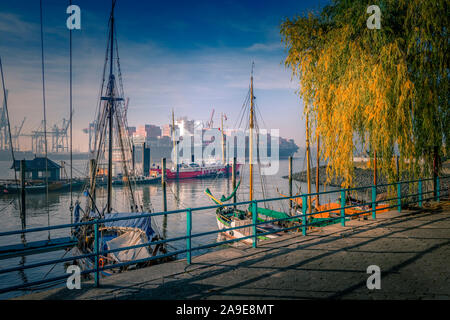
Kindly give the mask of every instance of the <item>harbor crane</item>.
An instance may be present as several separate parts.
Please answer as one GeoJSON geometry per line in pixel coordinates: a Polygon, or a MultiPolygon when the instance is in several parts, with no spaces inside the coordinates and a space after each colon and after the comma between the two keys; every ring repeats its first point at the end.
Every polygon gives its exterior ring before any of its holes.
{"type": "MultiPolygon", "coordinates": [[[[59,153],[64,152],[69,152],[69,140],[68,129],[71,121],[64,118],[63,117],[61,126],[54,124],[51,130],[44,130],[44,121],[41,121],[41,125],[38,129],[31,132],[31,134],[22,134],[19,136],[24,136],[31,137],[32,152],[36,154],[43,154],[45,149],[45,135],[47,135],[47,139],[51,139],[51,144],[49,144],[49,152],[59,153]]],[[[72,111],[72,116],[73,118],[74,111],[72,111]]]]}
{"type": "Polygon", "coordinates": [[[207,126],[208,128],[212,128],[213,126],[213,118],[215,111],[215,110],[213,107],[209,121],[207,122],[207,126]]]}
{"type": "Polygon", "coordinates": [[[13,145],[16,151],[20,151],[19,137],[23,127],[24,123],[26,119],[26,117],[24,117],[19,127],[15,125],[14,134],[12,134],[13,145]]]}

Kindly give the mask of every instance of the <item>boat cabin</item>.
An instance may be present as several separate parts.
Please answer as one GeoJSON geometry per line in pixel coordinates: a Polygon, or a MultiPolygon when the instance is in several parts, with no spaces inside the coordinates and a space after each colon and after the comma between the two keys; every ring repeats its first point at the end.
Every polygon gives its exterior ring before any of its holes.
{"type": "MultiPolygon", "coordinates": [[[[46,170],[48,173],[48,181],[55,181],[60,180],[60,172],[62,167],[56,163],[49,159],[44,157],[36,157],[32,160],[25,160],[25,175],[26,179],[39,180],[45,179],[46,170]],[[46,160],[47,162],[47,171],[46,168],[46,160]]],[[[16,172],[20,172],[20,160],[15,160],[14,169],[16,172]]]]}

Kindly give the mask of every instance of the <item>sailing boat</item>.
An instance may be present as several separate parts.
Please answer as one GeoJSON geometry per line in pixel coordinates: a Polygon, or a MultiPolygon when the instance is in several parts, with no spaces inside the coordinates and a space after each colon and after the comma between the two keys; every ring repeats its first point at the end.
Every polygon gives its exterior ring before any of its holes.
{"type": "MultiPolygon", "coordinates": [[[[251,205],[247,210],[242,210],[232,206],[222,207],[217,208],[216,213],[217,224],[223,235],[228,238],[237,239],[247,237],[252,235],[252,226],[250,226],[253,222],[251,205]],[[245,225],[250,225],[246,227],[238,229],[228,230],[228,229],[245,225]]],[[[257,211],[257,215],[256,223],[267,222],[256,226],[257,238],[260,240],[264,240],[276,238],[281,235],[281,227],[284,227],[299,223],[298,219],[290,219],[277,224],[269,222],[272,219],[290,218],[288,214],[258,206],[257,211]],[[264,235],[263,234],[271,231],[271,233],[264,235]]],[[[252,70],[250,80],[250,89],[249,91],[250,99],[245,99],[250,101],[249,120],[249,184],[249,201],[253,201],[253,181],[254,177],[253,174],[254,166],[253,153],[254,133],[256,121],[254,106],[253,81],[253,70],[254,64],[252,64],[252,70]]],[[[208,188],[205,190],[205,194],[218,205],[222,205],[233,198],[237,191],[242,181],[242,174],[241,179],[236,187],[228,197],[222,196],[220,200],[215,197],[208,188]]],[[[252,244],[254,240],[252,237],[241,240],[245,243],[252,244]]]]}
{"type": "MultiPolygon", "coordinates": [[[[127,132],[127,120],[123,100],[124,96],[117,45],[115,37],[114,13],[115,1],[113,1],[109,23],[109,33],[106,56],[110,58],[105,60],[100,99],[97,112],[97,127],[95,139],[95,148],[90,161],[90,172],[89,187],[85,190],[86,200],[86,207],[83,211],[78,201],[75,207],[74,212],[75,222],[82,221],[91,221],[97,219],[123,218],[151,212],[151,209],[145,212],[138,194],[134,190],[135,176],[130,163],[132,159],[132,144],[127,132]],[[114,154],[114,162],[122,166],[122,173],[124,177],[125,191],[129,200],[129,212],[118,212],[114,210],[112,201],[113,167],[113,152],[114,154]],[[106,205],[100,203],[96,198],[99,174],[107,174],[107,196],[106,205]],[[105,87],[105,72],[109,61],[109,75],[107,84],[105,87]],[[107,159],[107,166],[102,167],[99,162],[107,159]],[[119,82],[116,81],[117,74],[119,82]]],[[[103,223],[99,225],[99,247],[101,251],[115,249],[142,244],[150,243],[150,245],[137,248],[114,252],[99,256],[99,264],[101,268],[109,265],[136,260],[143,260],[148,259],[160,253],[165,254],[167,250],[165,244],[151,245],[151,242],[161,240],[162,236],[151,216],[103,223]]],[[[75,234],[78,239],[78,246],[72,250],[74,255],[86,254],[94,252],[94,245],[95,234],[93,225],[86,225],[75,230],[75,234]]],[[[76,262],[86,269],[94,268],[94,258],[84,258],[76,262]]],[[[101,272],[103,276],[123,270],[123,266],[120,270],[114,268],[101,272]]],[[[143,267],[152,264],[156,261],[148,260],[134,266],[143,267]]],[[[160,259],[155,262],[161,262],[168,259],[160,259]]]]}

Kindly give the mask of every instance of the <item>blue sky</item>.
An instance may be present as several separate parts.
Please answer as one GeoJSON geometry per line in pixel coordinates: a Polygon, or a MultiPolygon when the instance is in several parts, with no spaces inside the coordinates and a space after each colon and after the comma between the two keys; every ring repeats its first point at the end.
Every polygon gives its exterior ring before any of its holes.
{"type": "MultiPolygon", "coordinates": [[[[228,116],[227,127],[233,128],[248,89],[252,61],[255,61],[255,95],[267,129],[278,128],[282,136],[292,138],[300,145],[304,146],[304,120],[302,116],[303,105],[296,93],[298,82],[283,65],[285,54],[278,28],[284,18],[306,13],[324,5],[326,1],[192,1],[132,1],[118,0],[116,7],[116,23],[125,93],[130,99],[128,118],[129,126],[150,123],[161,125],[169,121],[172,107],[177,115],[206,121],[214,107],[216,124],[222,111],[228,116]]],[[[12,126],[19,124],[26,115],[24,133],[37,129],[43,116],[41,75],[39,1],[12,1],[0,0],[0,53],[4,67],[12,126]]],[[[74,119],[74,149],[86,150],[87,136],[81,131],[94,119],[106,45],[107,27],[111,1],[72,0],[81,7],[81,30],[73,31],[74,119]]],[[[66,27],[68,1],[54,0],[43,0],[47,114],[49,126],[69,116],[68,90],[69,80],[69,32],[66,27]]]]}

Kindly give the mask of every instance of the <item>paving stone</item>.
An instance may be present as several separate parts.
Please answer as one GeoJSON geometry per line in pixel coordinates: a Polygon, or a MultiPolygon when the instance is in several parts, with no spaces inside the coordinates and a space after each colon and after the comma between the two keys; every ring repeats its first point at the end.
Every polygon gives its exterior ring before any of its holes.
{"type": "Polygon", "coordinates": [[[304,237],[299,234],[288,234],[282,238],[260,243],[257,248],[246,247],[228,248],[193,257],[193,265],[187,266],[185,260],[181,260],[115,275],[102,280],[101,288],[95,288],[90,281],[83,284],[82,290],[55,289],[31,294],[17,299],[239,299],[315,299],[320,298],[345,299],[450,299],[450,271],[448,267],[450,262],[450,212],[414,211],[404,211],[400,213],[395,211],[380,214],[375,221],[370,219],[350,222],[344,227],[337,225],[325,227],[304,237]],[[368,265],[378,265],[381,269],[381,290],[369,290],[365,284],[369,276],[366,272],[368,265]]]}

